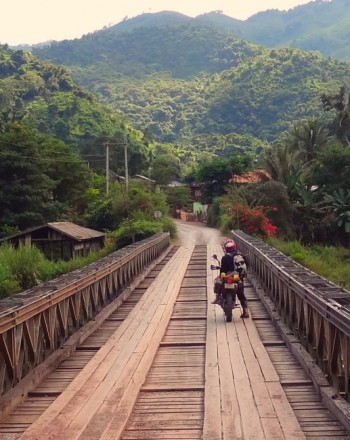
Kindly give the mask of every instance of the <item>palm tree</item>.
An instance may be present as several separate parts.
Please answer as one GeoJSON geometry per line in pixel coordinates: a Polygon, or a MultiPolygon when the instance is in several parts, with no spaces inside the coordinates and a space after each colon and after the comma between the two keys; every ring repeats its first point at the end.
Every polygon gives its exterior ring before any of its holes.
{"type": "Polygon", "coordinates": [[[328,205],[327,207],[332,210],[335,215],[336,223],[339,229],[343,229],[346,235],[348,244],[350,245],[350,189],[345,189],[341,188],[336,190],[331,194],[327,194],[324,196],[324,200],[328,205]]]}
{"type": "Polygon", "coordinates": [[[325,111],[335,111],[336,115],[333,122],[333,126],[334,132],[337,137],[342,143],[346,145],[350,145],[349,137],[350,135],[350,108],[349,95],[347,91],[345,85],[339,89],[339,94],[331,95],[327,95],[323,94],[321,98],[322,103],[325,111]]]}
{"type": "Polygon", "coordinates": [[[317,155],[327,147],[329,140],[329,131],[326,126],[315,119],[311,118],[294,125],[289,134],[289,140],[291,143],[300,154],[300,159],[305,163],[310,162],[316,159],[317,155]]]}

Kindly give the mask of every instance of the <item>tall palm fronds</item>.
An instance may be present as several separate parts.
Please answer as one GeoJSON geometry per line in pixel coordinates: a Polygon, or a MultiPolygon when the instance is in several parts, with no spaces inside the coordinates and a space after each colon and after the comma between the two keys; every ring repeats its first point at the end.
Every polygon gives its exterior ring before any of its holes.
{"type": "Polygon", "coordinates": [[[325,149],[329,141],[329,131],[326,126],[315,119],[309,119],[294,125],[286,138],[299,154],[301,161],[305,163],[315,160],[318,154],[325,149]]]}
{"type": "Polygon", "coordinates": [[[330,95],[323,94],[321,98],[322,103],[325,111],[331,111],[335,112],[335,117],[333,121],[333,127],[334,133],[341,142],[345,145],[350,145],[349,136],[350,138],[350,104],[349,95],[347,90],[345,86],[340,88],[340,89],[338,94],[330,95]]]}

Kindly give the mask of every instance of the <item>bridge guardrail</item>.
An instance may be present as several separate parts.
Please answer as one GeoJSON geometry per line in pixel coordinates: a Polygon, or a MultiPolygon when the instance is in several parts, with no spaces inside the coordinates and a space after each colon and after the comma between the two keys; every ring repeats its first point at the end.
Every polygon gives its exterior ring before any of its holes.
{"type": "Polygon", "coordinates": [[[314,273],[265,243],[247,235],[240,230],[232,231],[234,239],[240,251],[247,256],[249,263],[249,271],[253,273],[266,293],[272,301],[282,319],[325,374],[331,384],[341,396],[350,402],[350,292],[314,273]]]}
{"type": "Polygon", "coordinates": [[[170,245],[170,235],[166,233],[162,233],[123,248],[83,268],[74,271],[36,287],[0,301],[0,398],[9,390],[17,385],[20,381],[53,353],[60,348],[69,337],[85,324],[96,316],[103,308],[114,300],[133,280],[138,275],[170,245]]]}

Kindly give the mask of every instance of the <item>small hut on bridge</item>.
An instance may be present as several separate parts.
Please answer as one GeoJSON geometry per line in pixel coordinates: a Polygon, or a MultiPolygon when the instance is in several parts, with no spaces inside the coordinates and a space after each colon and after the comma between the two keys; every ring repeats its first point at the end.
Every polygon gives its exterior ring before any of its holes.
{"type": "Polygon", "coordinates": [[[55,260],[62,259],[67,260],[86,255],[91,251],[96,251],[102,248],[104,243],[104,233],[77,225],[70,222],[51,222],[44,225],[26,230],[21,232],[4,238],[1,242],[8,242],[16,247],[21,243],[28,245],[36,245],[44,254],[48,259],[55,260]]]}

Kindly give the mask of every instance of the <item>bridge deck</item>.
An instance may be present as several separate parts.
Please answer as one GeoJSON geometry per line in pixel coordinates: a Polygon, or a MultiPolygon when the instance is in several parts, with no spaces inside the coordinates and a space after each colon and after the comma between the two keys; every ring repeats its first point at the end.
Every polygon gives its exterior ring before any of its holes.
{"type": "MultiPolygon", "coordinates": [[[[220,254],[220,248],[213,246],[181,247],[155,278],[130,313],[116,327],[108,341],[91,358],[84,368],[65,388],[46,410],[19,438],[23,440],[84,440],[189,439],[219,440],[244,439],[302,439],[306,437],[284,389],[282,383],[298,377],[296,369],[286,356],[275,350],[278,345],[265,327],[255,303],[251,302],[251,310],[256,319],[239,319],[240,309],[235,309],[233,323],[225,323],[221,308],[211,305],[214,273],[207,273],[211,253],[220,254]],[[282,374],[275,369],[266,346],[271,347],[274,356],[282,367],[282,374]],[[262,331],[268,341],[264,344],[258,332],[262,331]]],[[[347,438],[336,425],[340,437],[312,428],[312,438],[347,438]]],[[[295,401],[306,400],[300,387],[299,396],[295,401]]],[[[246,289],[248,298],[253,289],[247,284],[246,289]]],[[[302,416],[306,417],[304,406],[299,406],[302,416]]],[[[319,414],[326,418],[326,412],[320,407],[319,414]]],[[[50,396],[51,383],[47,391],[50,396]]]]}

